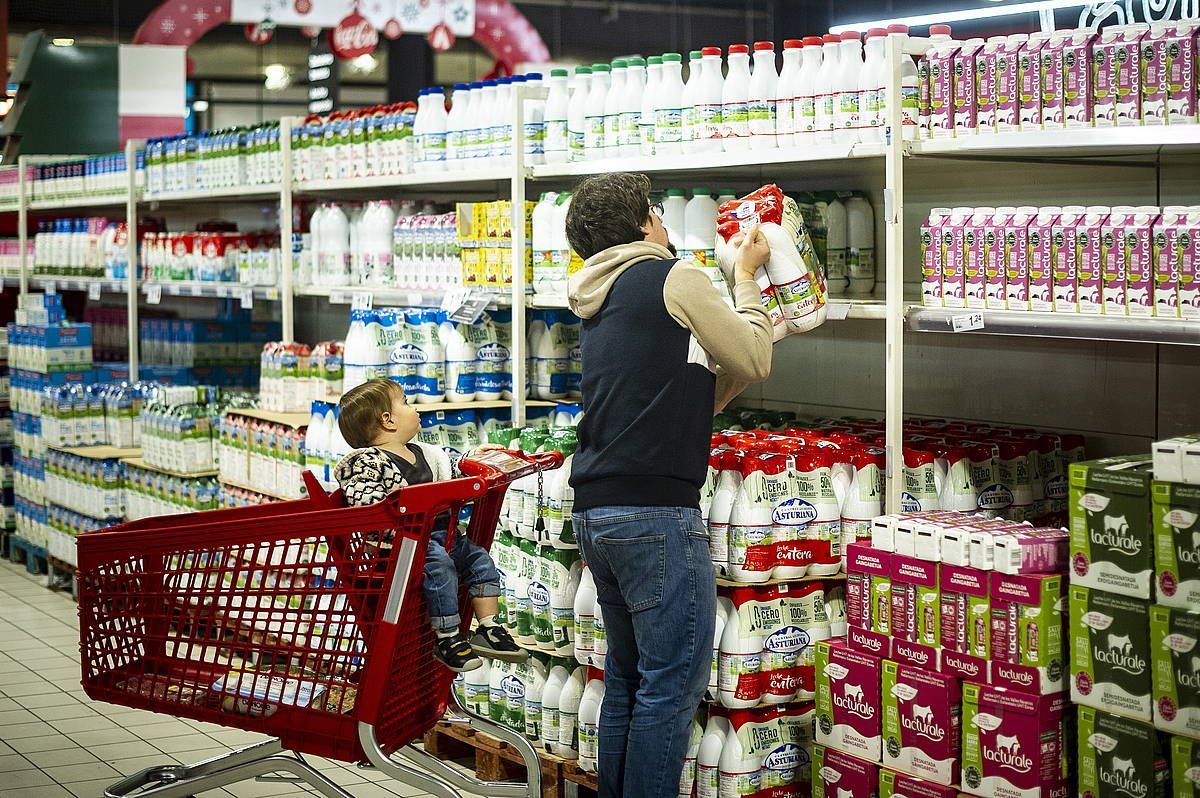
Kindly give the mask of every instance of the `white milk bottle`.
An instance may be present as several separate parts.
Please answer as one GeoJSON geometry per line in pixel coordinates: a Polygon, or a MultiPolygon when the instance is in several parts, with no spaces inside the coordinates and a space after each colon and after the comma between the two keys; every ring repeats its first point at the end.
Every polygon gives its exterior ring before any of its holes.
{"type": "Polygon", "coordinates": [[[591,67],[581,66],[575,69],[575,83],[568,104],[568,155],[571,162],[583,161],[586,157],[587,123],[586,111],[588,104],[592,74],[591,67]]]}
{"type": "Polygon", "coordinates": [[[885,80],[885,57],[884,52],[887,39],[887,30],[882,28],[872,28],[866,32],[865,57],[859,80],[860,94],[859,99],[861,134],[860,141],[883,141],[886,109],[881,107],[881,101],[886,103],[885,80]]]}
{"type": "Polygon", "coordinates": [[[558,195],[553,192],[545,192],[540,197],[531,214],[531,239],[533,258],[533,289],[535,293],[552,293],[559,276],[553,256],[556,235],[554,230],[555,212],[558,195]]]}
{"type": "Polygon", "coordinates": [[[424,135],[428,114],[428,89],[420,89],[418,93],[417,109],[413,119],[412,132],[412,138],[414,143],[413,156],[413,161],[416,172],[425,170],[424,159],[424,135]]]}
{"type": "Polygon", "coordinates": [[[452,105],[447,118],[446,145],[446,164],[449,169],[456,170],[461,168],[461,163],[464,153],[464,135],[465,117],[468,107],[468,84],[462,83],[456,83],[453,88],[452,105]]]}
{"type": "Polygon", "coordinates": [[[730,514],[729,529],[729,575],[731,579],[744,583],[762,583],[770,580],[775,563],[767,560],[767,551],[770,547],[773,522],[772,503],[765,486],[767,479],[762,463],[757,457],[747,456],[742,458],[742,481],[730,514]]]}
{"type": "Polygon", "coordinates": [[[314,244],[317,248],[317,275],[319,284],[330,286],[344,286],[348,280],[349,250],[349,219],[340,206],[332,203],[324,204],[324,211],[321,217],[319,236],[314,244]]]}
{"type": "Polygon", "coordinates": [[[797,39],[788,39],[783,41],[783,65],[779,75],[776,92],[776,143],[781,148],[794,146],[796,142],[798,107],[797,99],[801,93],[799,81],[803,56],[803,43],[797,39]]]}
{"type": "Polygon", "coordinates": [[[517,77],[504,77],[497,79],[497,89],[492,126],[493,138],[491,151],[495,165],[505,167],[511,165],[513,143],[515,140],[512,115],[513,103],[513,87],[522,81],[517,77]]]}
{"type": "Polygon", "coordinates": [[[574,628],[574,604],[581,580],[582,564],[576,551],[552,549],[546,555],[551,562],[550,607],[550,618],[552,630],[552,652],[557,656],[569,656],[573,654],[574,646],[573,638],[574,628]]]}
{"type": "Polygon", "coordinates": [[[385,200],[368,203],[367,209],[360,223],[359,245],[362,252],[363,269],[367,278],[368,285],[389,286],[392,278],[393,230],[395,223],[395,209],[393,203],[385,200]]]}
{"type": "Polygon", "coordinates": [[[495,166],[497,162],[495,158],[495,147],[499,133],[499,126],[497,101],[498,97],[498,84],[496,80],[485,80],[482,84],[477,115],[479,127],[476,144],[477,160],[476,165],[487,168],[495,166]]]}
{"type": "Polygon", "coordinates": [[[846,598],[844,585],[839,583],[827,584],[824,595],[824,602],[826,615],[830,623],[830,636],[836,638],[845,636],[847,632],[846,598]]]}
{"type": "Polygon", "coordinates": [[[535,543],[526,537],[518,542],[518,566],[514,589],[514,598],[517,615],[517,625],[514,637],[523,646],[531,647],[536,645],[536,640],[533,634],[532,611],[532,600],[529,594],[529,588],[535,577],[537,562],[535,543]]]}
{"type": "Polygon", "coordinates": [[[710,709],[708,719],[697,754],[695,793],[696,798],[720,798],[720,760],[730,728],[728,720],[717,706],[710,709]]]}
{"type": "Polygon", "coordinates": [[[836,195],[828,202],[826,210],[827,241],[826,250],[826,274],[827,290],[831,296],[839,296],[845,294],[849,285],[849,277],[847,265],[849,250],[849,239],[848,218],[846,206],[836,195]]]}
{"type": "Polygon", "coordinates": [[[570,672],[562,664],[553,664],[548,673],[542,693],[542,713],[540,727],[540,749],[552,755],[558,745],[561,726],[560,709],[563,690],[570,677],[570,672]]]}
{"type": "Polygon", "coordinates": [[[655,154],[655,142],[654,138],[656,122],[656,104],[662,76],[662,56],[651,56],[646,59],[646,80],[640,103],[640,113],[638,121],[638,134],[639,154],[643,156],[651,156],[655,154]]]}
{"type": "Polygon", "coordinates": [[[608,650],[607,637],[602,608],[598,598],[593,606],[593,650],[591,663],[595,668],[603,670],[608,650]]]}
{"type": "Polygon", "coordinates": [[[720,703],[729,709],[745,709],[757,705],[761,698],[760,686],[756,677],[760,673],[764,640],[761,634],[747,629],[743,630],[742,606],[755,600],[755,592],[749,588],[734,588],[730,591],[732,606],[725,623],[720,649],[719,675],[720,703]]]}
{"type": "Polygon", "coordinates": [[[503,724],[506,712],[507,704],[504,681],[511,672],[512,664],[501,661],[491,662],[488,678],[489,704],[489,716],[491,720],[503,724]]]}
{"type": "Polygon", "coordinates": [[[733,606],[731,601],[725,597],[718,595],[712,651],[712,657],[710,671],[709,683],[706,689],[706,699],[710,701],[717,701],[719,697],[719,677],[720,647],[725,625],[733,606]]]}
{"type": "Polygon", "coordinates": [[[570,369],[570,348],[566,332],[567,320],[564,313],[556,311],[546,311],[544,315],[546,326],[546,332],[538,337],[536,344],[530,343],[530,350],[533,354],[533,393],[536,398],[547,400],[558,400],[566,397],[568,390],[568,380],[570,369]]]}
{"type": "MultiPolygon", "coordinates": [[[[721,797],[729,796],[738,797],[757,793],[762,785],[761,771],[763,764],[761,755],[752,750],[745,751],[738,735],[739,729],[748,723],[758,725],[759,720],[757,715],[753,716],[749,713],[735,712],[730,714],[730,730],[725,739],[725,743],[720,759],[720,769],[721,797]]],[[[760,739],[757,735],[751,739],[760,739]]]]}
{"type": "Polygon", "coordinates": [[[699,63],[699,79],[696,92],[693,96],[696,132],[690,147],[690,152],[720,152],[722,148],[722,97],[724,82],[722,71],[721,48],[709,46],[701,49],[701,59],[699,63]]]}
{"type": "Polygon", "coordinates": [[[841,469],[835,466],[829,449],[818,449],[814,453],[796,455],[793,475],[793,494],[809,507],[803,509],[812,516],[806,527],[806,538],[818,543],[817,555],[807,569],[807,575],[820,576],[836,574],[841,570],[842,559],[841,544],[841,514],[839,497],[835,489],[835,470],[840,473],[841,469]]]}
{"type": "Polygon", "coordinates": [[[625,88],[620,97],[618,135],[618,154],[623,157],[637,156],[640,151],[640,141],[639,137],[641,112],[646,82],[646,60],[638,56],[627,59],[625,79],[625,88]]]}
{"type": "Polygon", "coordinates": [[[605,157],[614,157],[619,154],[620,132],[620,117],[621,109],[626,99],[626,78],[627,62],[623,59],[615,59],[611,64],[611,71],[610,86],[605,98],[604,115],[604,135],[603,142],[605,157]]]}
{"type": "MultiPolygon", "coordinates": [[[[915,140],[919,135],[919,78],[917,66],[912,56],[906,53],[901,55],[900,101],[904,140],[915,140]]],[[[886,114],[890,99],[887,95],[886,82],[885,78],[878,106],[881,124],[886,124],[886,114]]],[[[888,25],[887,34],[903,34],[907,39],[908,33],[908,26],[900,24],[888,25]]],[[[885,49],[883,70],[886,75],[886,47],[885,49]]]]}
{"type": "Polygon", "coordinates": [[[843,569],[845,566],[845,546],[870,536],[871,520],[883,513],[883,485],[882,452],[873,449],[861,448],[850,453],[850,463],[854,469],[849,488],[841,509],[843,553],[843,569]]]}
{"type": "Polygon", "coordinates": [[[710,553],[716,573],[723,576],[728,575],[729,565],[729,525],[733,506],[740,489],[742,480],[740,460],[741,454],[731,449],[721,454],[717,486],[710,506],[708,527],[710,553]]]}
{"type": "Polygon", "coordinates": [[[814,143],[824,144],[833,143],[838,120],[838,107],[837,84],[839,72],[839,60],[840,36],[827,34],[822,37],[822,60],[815,84],[815,130],[814,143]]]}
{"type": "Polygon", "coordinates": [[[700,50],[689,51],[688,78],[685,83],[681,97],[683,114],[682,127],[682,135],[683,151],[688,152],[694,151],[692,144],[698,137],[698,117],[696,103],[696,96],[701,82],[702,68],[702,54],[700,50]]]}
{"type": "Polygon", "coordinates": [[[593,670],[590,674],[579,707],[579,758],[578,763],[581,770],[588,772],[595,772],[597,767],[598,743],[598,730],[601,708],[605,691],[603,681],[599,673],[593,670]]]}
{"type": "Polygon", "coordinates": [[[489,716],[489,684],[491,668],[488,660],[484,659],[482,666],[464,674],[464,703],[466,709],[484,717],[489,716]]]}
{"type": "Polygon", "coordinates": [[[686,229],[686,210],[687,202],[684,189],[668,189],[665,193],[662,203],[663,209],[662,221],[667,230],[670,243],[678,250],[683,249],[686,229]]]}
{"type": "Polygon", "coordinates": [[[525,664],[528,674],[522,674],[525,678],[525,694],[524,711],[525,717],[524,732],[526,739],[536,744],[541,741],[541,726],[542,722],[544,690],[548,674],[548,670],[545,663],[541,658],[531,656],[525,664]]]}
{"type": "Polygon", "coordinates": [[[446,155],[446,145],[448,116],[446,111],[444,89],[437,87],[427,89],[427,116],[423,131],[423,162],[427,170],[437,171],[445,169],[446,155]]]}
{"type": "Polygon", "coordinates": [[[753,71],[749,86],[749,130],[751,137],[750,143],[751,149],[770,149],[778,146],[776,131],[778,115],[778,98],[779,76],[776,71],[774,46],[772,42],[754,42],[753,71]]]}
{"type": "Polygon", "coordinates": [[[852,144],[860,140],[861,116],[859,105],[860,89],[860,78],[863,66],[862,55],[862,44],[860,34],[854,31],[842,32],[839,52],[838,69],[833,86],[837,96],[836,102],[834,141],[840,144],[852,144]]]}
{"type": "Polygon", "coordinates": [[[728,47],[727,72],[722,91],[722,116],[723,148],[725,152],[746,150],[750,148],[749,110],[750,68],[749,47],[744,44],[735,44],[728,47]]]}
{"type": "Polygon", "coordinates": [[[566,681],[559,696],[559,738],[552,751],[555,755],[568,759],[575,759],[578,755],[578,722],[580,706],[587,681],[587,667],[579,666],[572,671],[570,676],[566,681]]]}
{"type": "MultiPolygon", "coordinates": [[[[527,99],[524,105],[523,126],[523,150],[526,164],[538,165],[545,162],[546,127],[545,121],[546,101],[537,99],[527,99]]],[[[521,85],[536,89],[543,86],[543,79],[541,73],[529,73],[517,85],[518,89],[521,85]]]]}
{"type": "Polygon", "coordinates": [[[584,108],[585,118],[585,156],[587,160],[601,159],[607,156],[605,145],[605,114],[607,99],[611,82],[611,67],[607,64],[594,64],[588,94],[584,108]]]}
{"type": "Polygon", "coordinates": [[[697,714],[693,716],[690,726],[689,741],[685,754],[684,765],[677,793],[678,798],[692,798],[694,792],[698,752],[703,737],[704,729],[697,714]]]}
{"type": "Polygon", "coordinates": [[[590,571],[585,564],[582,569],[579,585],[576,591],[573,609],[573,648],[575,660],[582,665],[590,665],[594,654],[594,610],[596,599],[596,587],[590,571]]]}
{"type": "Polygon", "coordinates": [[[683,113],[682,98],[683,88],[682,75],[682,57],[677,53],[665,53],[662,57],[662,65],[655,107],[654,149],[656,155],[677,155],[682,153],[682,117],[683,113]]]}
{"type": "Polygon", "coordinates": [[[781,86],[781,92],[785,91],[792,96],[795,134],[792,140],[791,145],[805,144],[815,141],[817,128],[816,116],[818,99],[817,94],[818,79],[822,66],[822,37],[810,36],[801,40],[801,59],[799,71],[794,80],[788,87],[781,86]]]}
{"type": "Polygon", "coordinates": [[[855,194],[846,202],[846,214],[847,220],[849,293],[858,296],[869,294],[874,290],[875,283],[874,230],[874,215],[872,207],[862,196],[855,194]]]}
{"type": "Polygon", "coordinates": [[[683,252],[690,253],[695,266],[704,270],[723,295],[729,296],[729,292],[722,273],[716,261],[715,250],[717,216],[718,206],[707,188],[694,188],[692,197],[687,203],[684,210],[683,252]]]}
{"type": "Polygon", "coordinates": [[[453,402],[474,401],[476,392],[477,354],[476,347],[471,337],[469,326],[453,322],[446,318],[440,321],[438,333],[444,349],[446,368],[446,398],[453,402]]]}
{"type": "Polygon", "coordinates": [[[564,69],[552,69],[548,83],[548,94],[546,102],[544,119],[545,133],[544,159],[546,163],[560,164],[568,161],[568,108],[569,104],[568,71],[564,69]]]}

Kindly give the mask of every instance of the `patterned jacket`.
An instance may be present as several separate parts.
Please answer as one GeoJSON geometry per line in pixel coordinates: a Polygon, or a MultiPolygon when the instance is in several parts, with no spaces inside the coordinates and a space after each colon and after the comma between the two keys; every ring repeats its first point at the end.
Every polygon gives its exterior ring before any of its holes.
{"type": "MultiPolygon", "coordinates": [[[[335,467],[334,475],[343,491],[346,503],[352,506],[362,506],[380,502],[391,493],[408,485],[400,471],[387,453],[375,446],[352,451],[340,460],[335,467]]],[[[461,476],[457,467],[442,448],[413,440],[410,444],[420,450],[429,466],[434,482],[445,481],[461,476]]]]}

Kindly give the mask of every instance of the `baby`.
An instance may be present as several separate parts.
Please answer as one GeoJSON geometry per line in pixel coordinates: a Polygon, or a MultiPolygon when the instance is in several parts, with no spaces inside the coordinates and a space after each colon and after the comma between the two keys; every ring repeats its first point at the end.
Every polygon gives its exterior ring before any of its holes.
{"type": "MultiPolygon", "coordinates": [[[[420,429],[418,413],[408,403],[401,385],[389,379],[375,379],[351,389],[342,398],[339,405],[339,428],[345,440],[355,449],[338,463],[334,472],[348,504],[357,506],[377,503],[393,492],[406,486],[452,479],[461,476],[443,449],[413,440],[420,429]]],[[[447,551],[448,513],[435,520],[426,555],[423,587],[436,640],[435,656],[454,672],[467,672],[483,665],[476,653],[511,662],[524,661],[528,656],[497,621],[498,598],[502,591],[501,576],[488,553],[463,534],[455,534],[453,546],[447,551]],[[460,579],[470,591],[479,626],[469,640],[460,632],[459,597],[460,579]]]]}

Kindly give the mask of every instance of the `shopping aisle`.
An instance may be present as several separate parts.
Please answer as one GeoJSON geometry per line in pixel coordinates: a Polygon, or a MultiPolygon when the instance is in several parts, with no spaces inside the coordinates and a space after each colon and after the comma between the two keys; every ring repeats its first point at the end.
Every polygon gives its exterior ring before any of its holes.
{"type": "MultiPolygon", "coordinates": [[[[189,764],[265,738],[248,732],[90,701],[80,685],[76,605],[66,593],[49,591],[21,568],[0,560],[0,798],[101,798],[104,789],[122,776],[151,766],[175,763],[189,764]]],[[[423,797],[427,794],[355,766],[309,757],[309,761],[359,798],[423,797]]],[[[265,798],[269,796],[317,795],[308,788],[290,784],[245,782],[226,789],[200,793],[201,797],[265,798]]]]}

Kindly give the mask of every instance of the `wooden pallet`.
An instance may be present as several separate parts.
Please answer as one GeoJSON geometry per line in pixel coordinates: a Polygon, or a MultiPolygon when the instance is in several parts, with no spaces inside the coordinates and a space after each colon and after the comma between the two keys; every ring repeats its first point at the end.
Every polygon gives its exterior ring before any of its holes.
{"type": "Polygon", "coordinates": [[[46,549],[35,545],[21,537],[12,534],[9,538],[9,560],[15,564],[23,564],[28,574],[48,574],[48,555],[46,549]]]}
{"type": "Polygon", "coordinates": [[[562,775],[564,782],[572,788],[564,792],[578,796],[595,796],[598,792],[597,775],[593,772],[585,771],[580,769],[577,761],[568,761],[563,764],[562,775]]]}
{"type": "MultiPolygon", "coordinates": [[[[457,761],[475,770],[476,778],[489,781],[523,781],[525,777],[524,761],[515,748],[491,736],[474,730],[468,724],[442,721],[424,737],[425,751],[443,760],[457,761]]],[[[574,763],[553,755],[539,752],[539,757],[542,775],[542,798],[573,798],[577,796],[594,794],[595,787],[594,776],[591,785],[592,793],[580,793],[578,788],[581,783],[577,778],[568,779],[564,777],[568,768],[574,768],[574,763]]]]}

